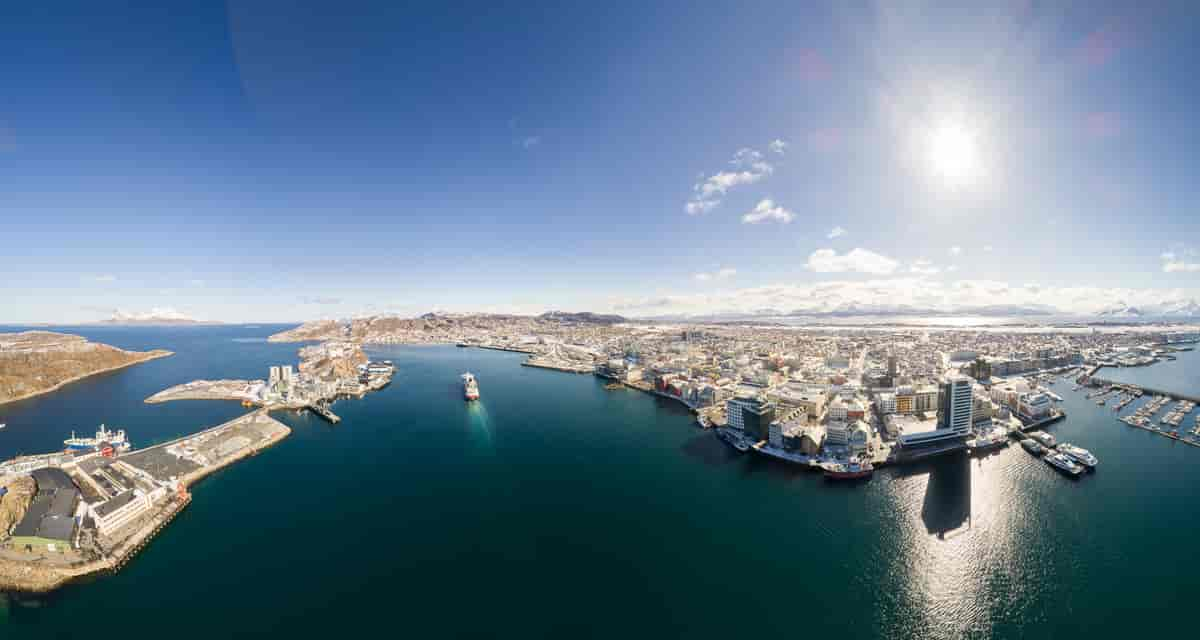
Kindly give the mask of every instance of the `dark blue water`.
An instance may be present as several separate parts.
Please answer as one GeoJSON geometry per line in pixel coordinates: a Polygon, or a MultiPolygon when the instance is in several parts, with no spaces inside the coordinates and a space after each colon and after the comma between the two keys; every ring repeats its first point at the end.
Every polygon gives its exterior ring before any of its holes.
{"type": "MultiPolygon", "coordinates": [[[[672,403],[632,391],[606,392],[598,379],[519,366],[521,355],[450,347],[394,347],[374,350],[400,367],[393,384],[380,393],[335,405],[344,422],[333,428],[310,416],[275,414],[295,429],[290,439],[197,485],[193,504],[124,571],[41,598],[11,598],[0,618],[0,638],[69,637],[109,626],[127,638],[369,635],[420,637],[712,637],[827,635],[854,638],[1054,637],[1100,630],[1106,635],[1138,631],[1191,632],[1179,612],[1197,598],[1199,516],[1194,508],[1200,451],[1129,428],[1060,382],[1069,418],[1051,431],[1096,452],[1102,468],[1075,482],[1014,446],[983,459],[959,458],[882,471],[864,486],[829,485],[818,475],[730,451],[672,403]],[[480,379],[482,402],[463,403],[457,375],[469,369],[480,379]]],[[[234,341],[267,336],[274,328],[209,327],[180,329],[86,329],[89,338],[131,348],[169,347],[179,355],[87,381],[3,410],[10,427],[0,434],[0,456],[54,448],[71,427],[83,430],[102,420],[128,429],[139,444],[165,439],[238,415],[236,403],[196,402],[144,405],[141,399],[166,386],[200,377],[260,377],[269,363],[294,361],[296,346],[234,341]]]]}

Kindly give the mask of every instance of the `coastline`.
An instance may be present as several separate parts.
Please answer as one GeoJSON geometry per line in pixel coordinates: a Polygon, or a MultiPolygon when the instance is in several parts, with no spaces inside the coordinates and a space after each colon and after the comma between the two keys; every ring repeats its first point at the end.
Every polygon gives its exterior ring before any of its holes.
{"type": "Polygon", "coordinates": [[[216,464],[195,470],[179,479],[180,491],[138,530],[123,540],[104,557],[75,565],[59,567],[37,562],[25,562],[0,557],[0,591],[11,591],[29,593],[46,593],[62,587],[75,580],[108,571],[118,571],[131,560],[193,500],[188,489],[210,475],[273,446],[290,436],[293,430],[271,417],[266,409],[257,409],[219,425],[147,448],[161,448],[248,420],[257,420],[264,416],[278,427],[267,439],[246,448],[216,464]]]}
{"type": "Polygon", "coordinates": [[[161,350],[154,350],[147,352],[142,352],[141,357],[121,364],[92,371],[66,379],[48,388],[31,392],[8,399],[0,399],[0,406],[54,392],[65,386],[92,376],[119,370],[153,360],[175,355],[173,351],[161,350]]]}

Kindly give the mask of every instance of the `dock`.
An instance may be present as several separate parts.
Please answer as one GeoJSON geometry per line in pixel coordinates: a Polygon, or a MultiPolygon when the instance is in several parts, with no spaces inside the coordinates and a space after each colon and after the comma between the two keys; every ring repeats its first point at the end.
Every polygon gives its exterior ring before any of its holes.
{"type": "Polygon", "coordinates": [[[1142,385],[1118,382],[1099,378],[1092,378],[1090,384],[1097,386],[1106,386],[1121,387],[1127,389],[1136,389],[1148,394],[1165,396],[1174,400],[1185,400],[1200,404],[1200,396],[1198,396],[1148,387],[1142,385]]]}

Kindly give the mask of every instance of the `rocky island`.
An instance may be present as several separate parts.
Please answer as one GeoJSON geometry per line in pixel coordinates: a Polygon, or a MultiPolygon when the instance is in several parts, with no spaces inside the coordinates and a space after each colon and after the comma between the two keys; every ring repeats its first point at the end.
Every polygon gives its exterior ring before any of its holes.
{"type": "Polygon", "coordinates": [[[81,336],[45,331],[0,334],[0,405],[53,391],[67,384],[95,374],[115,370],[146,361],[173,355],[169,350],[155,350],[144,352],[128,351],[105,344],[90,342],[81,336]]]}
{"type": "Polygon", "coordinates": [[[271,409],[308,407],[328,412],[327,404],[339,397],[360,397],[370,391],[381,389],[390,382],[394,369],[390,362],[370,362],[359,343],[346,341],[331,341],[300,348],[299,353],[300,360],[295,372],[290,364],[270,367],[268,379],[246,380],[236,379],[214,380],[198,380],[170,387],[147,398],[145,402],[151,404],[180,400],[237,400],[248,406],[258,406],[271,409]]]}

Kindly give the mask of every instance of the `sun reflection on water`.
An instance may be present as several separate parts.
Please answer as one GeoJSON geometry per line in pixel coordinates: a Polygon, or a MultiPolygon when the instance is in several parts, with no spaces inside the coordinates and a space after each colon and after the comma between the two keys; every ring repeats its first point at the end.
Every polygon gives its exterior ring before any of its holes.
{"type": "Polygon", "coordinates": [[[1017,544],[1026,525],[1021,507],[1021,478],[1025,475],[1003,472],[996,458],[972,458],[965,456],[933,461],[893,475],[886,489],[887,499],[897,507],[894,545],[889,545],[892,558],[884,558],[897,592],[886,595],[885,627],[892,632],[903,628],[912,638],[969,636],[988,633],[998,610],[1021,593],[1025,568],[1017,544]]]}

